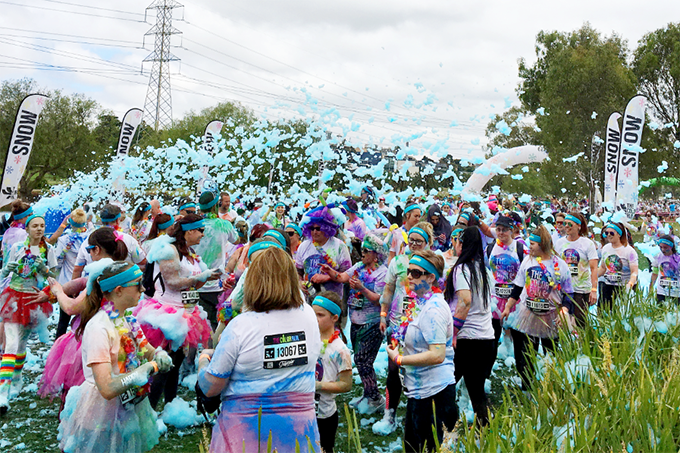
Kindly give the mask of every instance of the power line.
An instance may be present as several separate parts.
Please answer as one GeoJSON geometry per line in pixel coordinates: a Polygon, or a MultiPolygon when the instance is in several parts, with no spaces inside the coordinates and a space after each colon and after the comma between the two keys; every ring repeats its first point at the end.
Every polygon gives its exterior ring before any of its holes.
{"type": "Polygon", "coordinates": [[[31,39],[38,40],[55,42],[74,43],[95,46],[113,47],[126,48],[143,49],[141,43],[135,46],[119,44],[90,42],[79,40],[57,39],[59,38],[47,37],[31,36],[8,34],[1,34],[0,32],[0,37],[26,38],[31,39]]]}
{"type": "Polygon", "coordinates": [[[143,20],[139,20],[119,17],[108,16],[82,12],[74,11],[69,11],[52,8],[16,3],[11,2],[3,0],[0,0],[0,4],[4,4],[21,7],[39,9],[43,11],[50,11],[81,15],[92,17],[96,17],[114,19],[129,21],[134,22],[144,22],[143,20]]]}
{"type": "Polygon", "coordinates": [[[140,13],[126,11],[114,9],[105,8],[93,6],[74,3],[57,0],[44,0],[42,1],[53,3],[79,7],[110,12],[114,12],[133,15],[144,16],[144,14],[140,13]]]}
{"type": "Polygon", "coordinates": [[[18,28],[0,26],[0,30],[9,30],[18,32],[29,33],[42,34],[67,37],[83,39],[94,40],[100,40],[107,41],[124,43],[129,44],[138,44],[138,41],[131,41],[121,40],[106,38],[101,38],[95,37],[69,34],[49,32],[40,30],[30,30],[18,28]]]}

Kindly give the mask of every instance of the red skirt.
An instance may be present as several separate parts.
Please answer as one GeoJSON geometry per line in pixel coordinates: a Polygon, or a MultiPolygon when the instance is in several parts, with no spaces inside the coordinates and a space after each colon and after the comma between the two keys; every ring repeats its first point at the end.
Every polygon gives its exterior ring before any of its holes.
{"type": "Polygon", "coordinates": [[[31,326],[39,324],[45,318],[49,317],[53,311],[52,304],[48,302],[38,303],[31,303],[34,294],[19,292],[7,287],[0,296],[0,317],[3,322],[21,324],[25,326],[31,326]]]}

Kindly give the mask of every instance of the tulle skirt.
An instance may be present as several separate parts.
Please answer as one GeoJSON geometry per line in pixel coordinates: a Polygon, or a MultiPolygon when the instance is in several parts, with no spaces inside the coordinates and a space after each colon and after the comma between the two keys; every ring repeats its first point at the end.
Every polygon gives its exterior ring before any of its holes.
{"type": "Polygon", "coordinates": [[[16,291],[7,286],[0,296],[0,317],[2,321],[34,327],[43,322],[52,314],[52,304],[48,302],[38,303],[32,303],[32,294],[25,293],[16,291]]]}
{"type": "Polygon", "coordinates": [[[296,451],[296,441],[302,453],[320,452],[319,436],[314,407],[314,394],[309,394],[288,392],[268,395],[241,395],[226,398],[222,404],[221,411],[213,430],[210,452],[217,453],[225,453],[258,452],[258,439],[260,443],[262,451],[266,450],[268,439],[271,432],[272,450],[282,453],[296,451]],[[257,413],[262,408],[261,420],[257,413]],[[310,442],[314,450],[307,448],[310,442]]]}
{"type": "Polygon", "coordinates": [[[63,391],[65,395],[71,388],[82,384],[85,380],[83,372],[81,348],[82,344],[75,336],[74,331],[79,323],[75,321],[72,330],[61,336],[55,341],[47,357],[42,377],[40,382],[38,394],[43,398],[49,397],[51,399],[59,395],[63,391]]]}
{"type": "Polygon", "coordinates": [[[94,384],[86,381],[82,385],[71,388],[67,396],[59,427],[60,449],[67,453],[139,453],[151,450],[160,441],[156,421],[158,416],[151,407],[147,398],[128,410],[123,406],[118,397],[108,400],[103,398],[94,384]]]}
{"type": "Polygon", "coordinates": [[[558,330],[556,322],[559,310],[553,308],[546,313],[540,315],[536,314],[527,307],[524,302],[517,303],[517,313],[515,319],[514,325],[510,326],[516,330],[532,336],[543,338],[556,338],[558,335],[558,330]]]}
{"type": "Polygon", "coordinates": [[[191,347],[196,348],[199,344],[208,345],[211,340],[212,330],[205,311],[198,305],[187,309],[167,304],[151,299],[143,299],[137,306],[133,312],[141,326],[147,339],[152,346],[175,351],[182,347],[191,347]]]}

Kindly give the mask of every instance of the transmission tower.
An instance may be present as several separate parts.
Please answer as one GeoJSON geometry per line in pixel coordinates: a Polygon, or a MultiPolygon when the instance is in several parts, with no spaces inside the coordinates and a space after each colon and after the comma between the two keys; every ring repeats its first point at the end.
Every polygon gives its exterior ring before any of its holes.
{"type": "Polygon", "coordinates": [[[145,18],[149,10],[156,9],[156,23],[144,36],[155,35],[153,52],[143,60],[143,64],[147,62],[152,62],[152,68],[144,108],[146,116],[146,124],[153,124],[154,130],[170,126],[172,121],[172,104],[170,78],[170,62],[180,60],[170,52],[172,35],[182,33],[172,26],[172,9],[183,7],[183,5],[174,0],[156,0],[146,9],[145,18]]]}

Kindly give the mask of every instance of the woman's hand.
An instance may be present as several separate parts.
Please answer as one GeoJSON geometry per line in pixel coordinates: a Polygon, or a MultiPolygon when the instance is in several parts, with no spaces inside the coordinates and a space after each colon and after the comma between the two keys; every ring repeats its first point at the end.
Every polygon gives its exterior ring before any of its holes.
{"type": "Polygon", "coordinates": [[[590,293],[589,300],[589,305],[591,306],[593,306],[598,303],[597,302],[598,298],[597,297],[597,292],[595,291],[591,291],[590,293]]]}
{"type": "Polygon", "coordinates": [[[393,344],[388,344],[386,350],[388,356],[390,360],[395,361],[398,355],[399,355],[397,347],[397,345],[393,344]]]}

